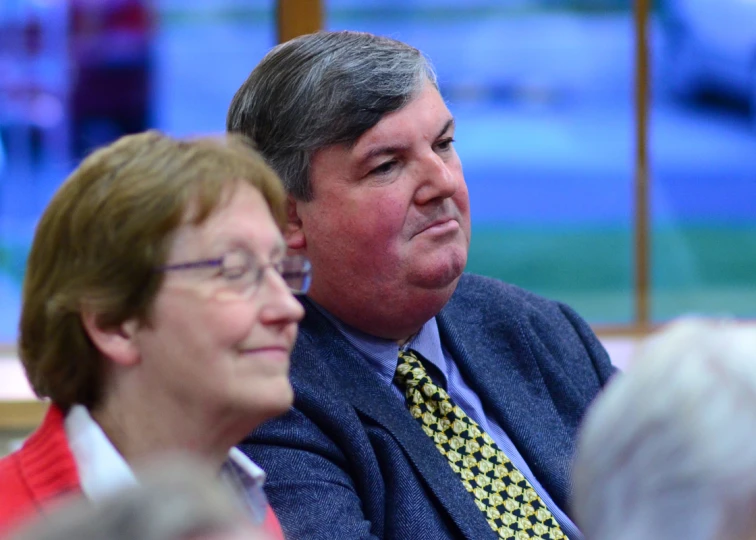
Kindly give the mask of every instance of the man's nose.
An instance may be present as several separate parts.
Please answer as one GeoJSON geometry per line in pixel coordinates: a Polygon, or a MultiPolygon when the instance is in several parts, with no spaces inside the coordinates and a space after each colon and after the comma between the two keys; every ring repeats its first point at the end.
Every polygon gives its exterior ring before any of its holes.
{"type": "Polygon", "coordinates": [[[451,170],[449,164],[439,155],[431,151],[429,155],[424,156],[421,162],[420,168],[421,174],[420,179],[420,183],[415,195],[415,200],[417,204],[422,205],[437,199],[444,199],[452,197],[459,188],[460,180],[453,170],[451,170]]]}

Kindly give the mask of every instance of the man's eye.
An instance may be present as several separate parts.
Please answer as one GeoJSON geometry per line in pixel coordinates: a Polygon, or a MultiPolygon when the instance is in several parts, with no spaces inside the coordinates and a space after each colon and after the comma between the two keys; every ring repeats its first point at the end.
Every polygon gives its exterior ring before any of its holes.
{"type": "Polygon", "coordinates": [[[436,143],[436,148],[441,151],[446,151],[450,149],[452,145],[452,144],[455,140],[453,138],[449,138],[443,140],[436,143]]]}

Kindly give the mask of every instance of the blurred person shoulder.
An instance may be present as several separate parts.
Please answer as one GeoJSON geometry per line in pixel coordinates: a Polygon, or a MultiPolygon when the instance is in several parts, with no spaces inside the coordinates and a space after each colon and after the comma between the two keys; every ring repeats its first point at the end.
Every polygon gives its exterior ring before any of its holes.
{"type": "Polygon", "coordinates": [[[251,540],[272,538],[266,532],[249,521],[228,487],[221,483],[210,464],[193,456],[181,454],[169,454],[148,462],[135,470],[141,483],[115,491],[94,505],[83,497],[72,500],[41,516],[32,523],[19,530],[8,540],[66,540],[77,538],[92,540],[124,540],[137,538],[141,540],[187,540],[192,539],[237,540],[246,539],[251,540]]]}

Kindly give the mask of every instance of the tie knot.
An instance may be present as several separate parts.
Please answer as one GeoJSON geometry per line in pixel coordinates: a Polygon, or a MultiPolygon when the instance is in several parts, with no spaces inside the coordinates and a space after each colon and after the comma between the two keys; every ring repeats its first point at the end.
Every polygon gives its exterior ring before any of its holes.
{"type": "Polygon", "coordinates": [[[409,350],[400,350],[398,356],[399,361],[397,367],[395,377],[405,384],[409,383],[418,378],[427,377],[427,373],[417,355],[414,351],[407,349],[409,350]]]}
{"type": "Polygon", "coordinates": [[[408,391],[412,389],[421,389],[425,394],[430,395],[443,391],[434,384],[418,355],[415,351],[409,349],[405,351],[400,350],[398,355],[399,359],[394,379],[408,391]]]}

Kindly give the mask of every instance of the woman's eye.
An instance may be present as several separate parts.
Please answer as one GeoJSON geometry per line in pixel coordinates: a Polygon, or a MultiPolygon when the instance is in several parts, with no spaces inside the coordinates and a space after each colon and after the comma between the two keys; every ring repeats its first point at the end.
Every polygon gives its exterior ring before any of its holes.
{"type": "Polygon", "coordinates": [[[242,267],[227,267],[223,269],[223,276],[227,279],[235,280],[243,277],[246,272],[246,268],[242,267]]]}
{"type": "Polygon", "coordinates": [[[393,169],[397,162],[394,160],[383,163],[370,171],[370,174],[385,174],[389,172],[393,169]]]}

